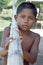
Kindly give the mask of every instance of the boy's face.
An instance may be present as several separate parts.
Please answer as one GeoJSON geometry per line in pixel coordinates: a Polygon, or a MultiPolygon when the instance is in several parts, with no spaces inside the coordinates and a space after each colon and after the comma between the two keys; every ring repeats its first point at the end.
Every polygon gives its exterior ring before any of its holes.
{"type": "Polygon", "coordinates": [[[24,9],[18,14],[16,19],[19,26],[23,31],[25,31],[29,30],[36,21],[36,19],[34,15],[32,10],[30,9],[24,9]]]}

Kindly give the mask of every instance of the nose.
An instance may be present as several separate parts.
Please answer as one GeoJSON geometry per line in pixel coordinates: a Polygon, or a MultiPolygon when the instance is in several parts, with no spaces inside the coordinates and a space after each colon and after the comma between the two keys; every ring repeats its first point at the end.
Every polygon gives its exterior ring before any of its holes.
{"type": "Polygon", "coordinates": [[[24,22],[27,23],[28,23],[28,18],[25,18],[24,22]]]}

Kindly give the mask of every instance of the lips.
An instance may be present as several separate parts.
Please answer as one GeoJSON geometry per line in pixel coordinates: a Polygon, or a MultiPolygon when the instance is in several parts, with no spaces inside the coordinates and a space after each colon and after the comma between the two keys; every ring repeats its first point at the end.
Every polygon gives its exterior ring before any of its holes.
{"type": "Polygon", "coordinates": [[[28,26],[29,25],[24,25],[22,26],[27,28],[28,26]]]}

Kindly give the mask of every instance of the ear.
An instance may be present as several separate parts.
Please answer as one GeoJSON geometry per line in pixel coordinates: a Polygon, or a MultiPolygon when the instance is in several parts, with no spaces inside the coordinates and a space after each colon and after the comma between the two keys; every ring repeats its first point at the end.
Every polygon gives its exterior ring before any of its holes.
{"type": "Polygon", "coordinates": [[[36,23],[38,19],[36,17],[35,21],[36,23]]]}
{"type": "Polygon", "coordinates": [[[17,15],[14,15],[15,20],[17,20],[17,15]]]}

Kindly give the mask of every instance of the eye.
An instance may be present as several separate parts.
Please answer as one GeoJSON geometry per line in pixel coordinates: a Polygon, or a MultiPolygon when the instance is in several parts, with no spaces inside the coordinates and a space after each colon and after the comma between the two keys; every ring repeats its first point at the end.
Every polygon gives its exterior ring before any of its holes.
{"type": "Polygon", "coordinates": [[[33,17],[28,17],[28,19],[32,20],[36,19],[33,17]]]}
{"type": "Polygon", "coordinates": [[[22,14],[21,18],[25,18],[24,14],[23,16],[22,14]]]}
{"type": "Polygon", "coordinates": [[[33,19],[33,17],[28,18],[31,19],[33,19]]]}

